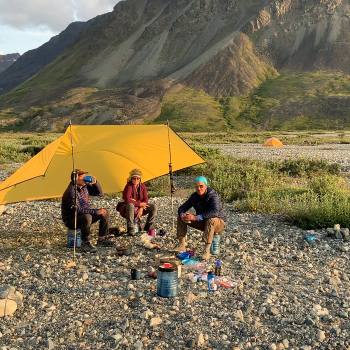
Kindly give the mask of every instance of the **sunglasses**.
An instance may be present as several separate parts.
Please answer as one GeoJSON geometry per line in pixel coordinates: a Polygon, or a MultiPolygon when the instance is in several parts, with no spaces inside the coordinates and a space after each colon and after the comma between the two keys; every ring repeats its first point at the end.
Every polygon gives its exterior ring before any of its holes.
{"type": "Polygon", "coordinates": [[[131,180],[139,180],[142,178],[135,176],[131,178],[133,179],[131,180]]]}
{"type": "Polygon", "coordinates": [[[200,189],[205,188],[205,185],[196,185],[195,187],[196,189],[200,189]]]}

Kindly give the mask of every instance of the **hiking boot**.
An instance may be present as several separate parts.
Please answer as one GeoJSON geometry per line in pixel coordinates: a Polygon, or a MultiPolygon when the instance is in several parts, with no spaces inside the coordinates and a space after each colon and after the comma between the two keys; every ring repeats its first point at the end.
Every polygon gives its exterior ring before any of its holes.
{"type": "Polygon", "coordinates": [[[95,246],[90,243],[92,242],[87,241],[86,242],[82,242],[81,247],[82,252],[89,253],[96,253],[97,251],[97,250],[95,246]]]}
{"type": "Polygon", "coordinates": [[[113,240],[109,239],[102,239],[104,238],[97,240],[97,246],[100,247],[112,247],[116,244],[115,243],[113,240]]]}

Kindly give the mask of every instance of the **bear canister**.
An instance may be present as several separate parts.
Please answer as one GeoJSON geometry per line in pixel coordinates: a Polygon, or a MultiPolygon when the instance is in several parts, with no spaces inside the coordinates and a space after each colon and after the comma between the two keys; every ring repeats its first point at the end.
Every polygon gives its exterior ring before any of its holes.
{"type": "Polygon", "coordinates": [[[177,296],[178,290],[178,270],[177,266],[171,263],[163,263],[158,267],[157,278],[157,295],[165,298],[169,298],[177,296]]]}

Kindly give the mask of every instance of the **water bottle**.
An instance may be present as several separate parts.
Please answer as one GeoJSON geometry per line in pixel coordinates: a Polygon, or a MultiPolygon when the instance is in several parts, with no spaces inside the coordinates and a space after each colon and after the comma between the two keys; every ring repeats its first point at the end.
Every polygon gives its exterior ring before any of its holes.
{"type": "Polygon", "coordinates": [[[219,254],[220,250],[220,235],[215,235],[212,242],[210,250],[211,254],[215,256],[219,254]]]}
{"type": "Polygon", "coordinates": [[[88,184],[94,183],[93,182],[93,177],[91,176],[85,176],[83,179],[84,182],[88,184]]]}
{"type": "Polygon", "coordinates": [[[207,276],[208,286],[208,290],[209,292],[213,292],[217,290],[217,285],[215,283],[215,274],[211,271],[207,273],[209,274],[207,276]]]}
{"type": "MultiPolygon", "coordinates": [[[[70,248],[74,248],[74,247],[75,229],[68,229],[67,232],[67,247],[70,248]]],[[[82,230],[78,229],[76,231],[76,240],[75,244],[76,248],[80,248],[81,246],[82,241],[81,240],[81,231],[82,230]]]]}
{"type": "Polygon", "coordinates": [[[215,275],[217,276],[221,276],[221,272],[222,262],[221,260],[216,260],[215,263],[215,275]]]}
{"type": "Polygon", "coordinates": [[[158,269],[157,276],[157,295],[161,297],[168,298],[175,297],[178,292],[178,271],[177,266],[170,263],[165,263],[160,265],[158,269]]]}

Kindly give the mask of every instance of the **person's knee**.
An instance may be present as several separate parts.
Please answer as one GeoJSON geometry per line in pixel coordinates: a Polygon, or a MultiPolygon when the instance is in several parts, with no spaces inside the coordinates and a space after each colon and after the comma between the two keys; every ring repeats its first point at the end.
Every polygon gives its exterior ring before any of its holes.
{"type": "Polygon", "coordinates": [[[126,210],[127,214],[129,212],[134,212],[135,210],[135,205],[132,203],[127,203],[126,206],[126,210]]]}
{"type": "Polygon", "coordinates": [[[88,214],[83,214],[81,218],[81,221],[83,225],[91,225],[92,223],[92,215],[88,214]]]}

